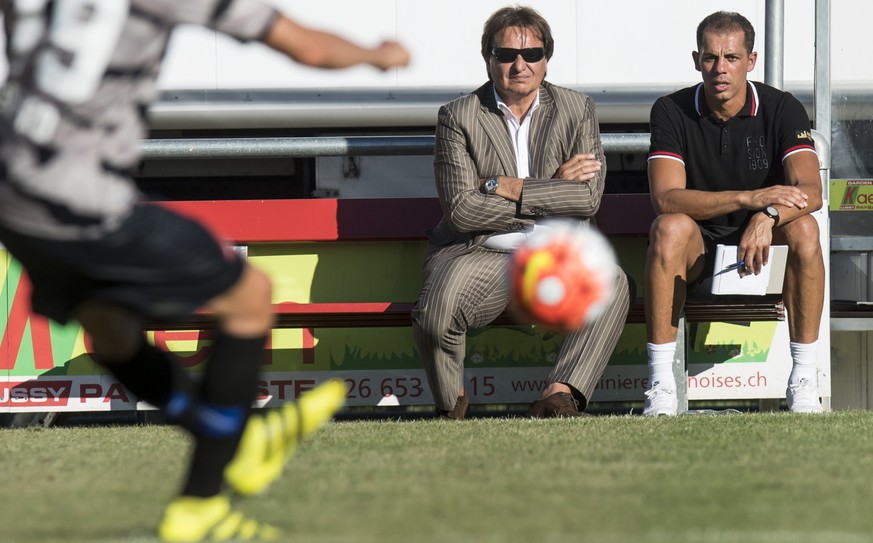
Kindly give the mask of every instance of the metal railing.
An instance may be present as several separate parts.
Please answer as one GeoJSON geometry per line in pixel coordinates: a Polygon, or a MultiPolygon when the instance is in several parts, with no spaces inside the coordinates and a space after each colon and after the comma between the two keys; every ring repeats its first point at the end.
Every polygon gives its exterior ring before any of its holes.
{"type": "MultiPolygon", "coordinates": [[[[142,140],[141,148],[144,160],[290,158],[340,157],[347,156],[385,156],[432,155],[434,150],[434,136],[420,136],[403,135],[397,136],[298,137],[277,138],[228,138],[162,139],[142,140]]],[[[649,151],[650,133],[604,133],[600,136],[605,153],[645,153],[649,151]]],[[[829,143],[824,134],[814,129],[812,133],[815,141],[821,168],[829,170],[830,158],[829,143]]]]}
{"type": "MultiPolygon", "coordinates": [[[[144,160],[225,159],[312,158],[316,157],[430,155],[434,152],[434,136],[403,136],[302,137],[272,138],[157,139],[141,141],[141,148],[144,160]]],[[[649,151],[650,133],[605,133],[600,136],[605,153],[645,153],[649,151]]],[[[830,163],[830,147],[825,135],[817,130],[812,130],[821,168],[828,171],[830,163]]]]}
{"type": "MultiPolygon", "coordinates": [[[[228,138],[172,139],[158,139],[144,140],[141,144],[144,160],[199,159],[305,158],[311,157],[433,155],[435,136],[352,136],[347,137],[228,138]]],[[[648,151],[650,135],[646,133],[603,133],[601,138],[605,153],[644,153],[648,151]]]]}

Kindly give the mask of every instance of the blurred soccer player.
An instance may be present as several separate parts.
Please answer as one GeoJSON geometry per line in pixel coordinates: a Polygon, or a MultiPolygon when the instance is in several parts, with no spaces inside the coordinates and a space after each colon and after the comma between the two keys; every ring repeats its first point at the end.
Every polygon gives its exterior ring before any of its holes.
{"type": "Polygon", "coordinates": [[[155,82],[170,34],[177,24],[200,24],[244,41],[259,40],[305,65],[334,69],[366,63],[383,70],[408,64],[408,52],[390,40],[374,48],[363,48],[340,37],[301,26],[257,0],[0,0],[7,38],[9,77],[0,100],[0,149],[4,171],[0,181],[0,241],[25,267],[33,284],[32,309],[59,322],[77,319],[91,336],[95,359],[140,399],[162,408],[168,417],[194,435],[191,464],[180,495],[168,505],[158,533],[167,541],[273,538],[277,531],[233,511],[225,488],[247,495],[260,492],[277,477],[298,440],[329,419],[342,403],[346,392],[342,382],[330,381],[305,396],[297,405],[289,404],[263,415],[249,415],[267,335],[272,325],[270,280],[217,243],[201,226],[155,205],[144,205],[129,173],[138,163],[137,143],[145,135],[145,109],[155,96],[155,82]],[[215,341],[201,380],[193,381],[169,355],[144,341],[145,320],[181,318],[204,306],[216,316],[215,341]]]}

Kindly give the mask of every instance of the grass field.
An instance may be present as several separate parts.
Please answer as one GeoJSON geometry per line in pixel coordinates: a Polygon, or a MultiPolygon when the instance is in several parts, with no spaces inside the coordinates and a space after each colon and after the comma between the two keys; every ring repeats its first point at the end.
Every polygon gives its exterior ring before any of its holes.
{"type": "MultiPolygon", "coordinates": [[[[675,417],[654,420],[633,416],[607,416],[578,420],[474,419],[459,423],[431,421],[359,421],[332,423],[298,451],[281,481],[262,496],[238,502],[241,510],[282,527],[288,542],[568,542],[738,542],[822,542],[849,543],[873,540],[873,412],[849,412],[803,417],[786,413],[675,417]]],[[[0,430],[0,453],[5,468],[0,473],[0,541],[8,543],[85,542],[150,542],[164,504],[174,494],[182,473],[187,443],[182,434],[167,426],[127,426],[0,430]]]]}

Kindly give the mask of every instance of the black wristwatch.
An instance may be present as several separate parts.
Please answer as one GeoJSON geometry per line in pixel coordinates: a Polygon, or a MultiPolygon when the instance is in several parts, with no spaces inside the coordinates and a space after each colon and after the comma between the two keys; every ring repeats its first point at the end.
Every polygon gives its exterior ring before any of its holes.
{"type": "Polygon", "coordinates": [[[778,209],[771,205],[769,205],[762,211],[766,216],[774,220],[774,227],[779,225],[780,217],[778,209]]]}
{"type": "Polygon", "coordinates": [[[499,186],[498,177],[493,177],[489,179],[484,183],[485,193],[492,195],[496,194],[496,192],[499,186]]]}

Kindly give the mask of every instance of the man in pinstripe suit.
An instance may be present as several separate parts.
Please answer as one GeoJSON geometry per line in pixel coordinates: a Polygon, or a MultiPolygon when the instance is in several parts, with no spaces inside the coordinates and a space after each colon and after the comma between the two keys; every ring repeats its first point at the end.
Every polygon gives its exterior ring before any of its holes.
{"type": "MultiPolygon", "coordinates": [[[[597,211],[604,188],[605,162],[593,103],[588,96],[543,81],[554,44],[548,24],[536,11],[525,7],[506,7],[492,14],[484,26],[481,50],[490,80],[472,93],[441,107],[436,130],[435,164],[436,184],[445,216],[430,234],[422,288],[413,312],[413,333],[433,394],[438,416],[463,420],[468,406],[463,384],[463,368],[467,330],[489,324],[507,307],[509,300],[507,269],[511,251],[535,228],[546,227],[536,221],[554,217],[570,217],[587,224],[597,211]]],[[[619,268],[615,283],[615,294],[607,309],[596,321],[566,336],[544,392],[527,410],[532,417],[581,416],[622,331],[629,304],[629,287],[626,275],[619,268]]]]}

